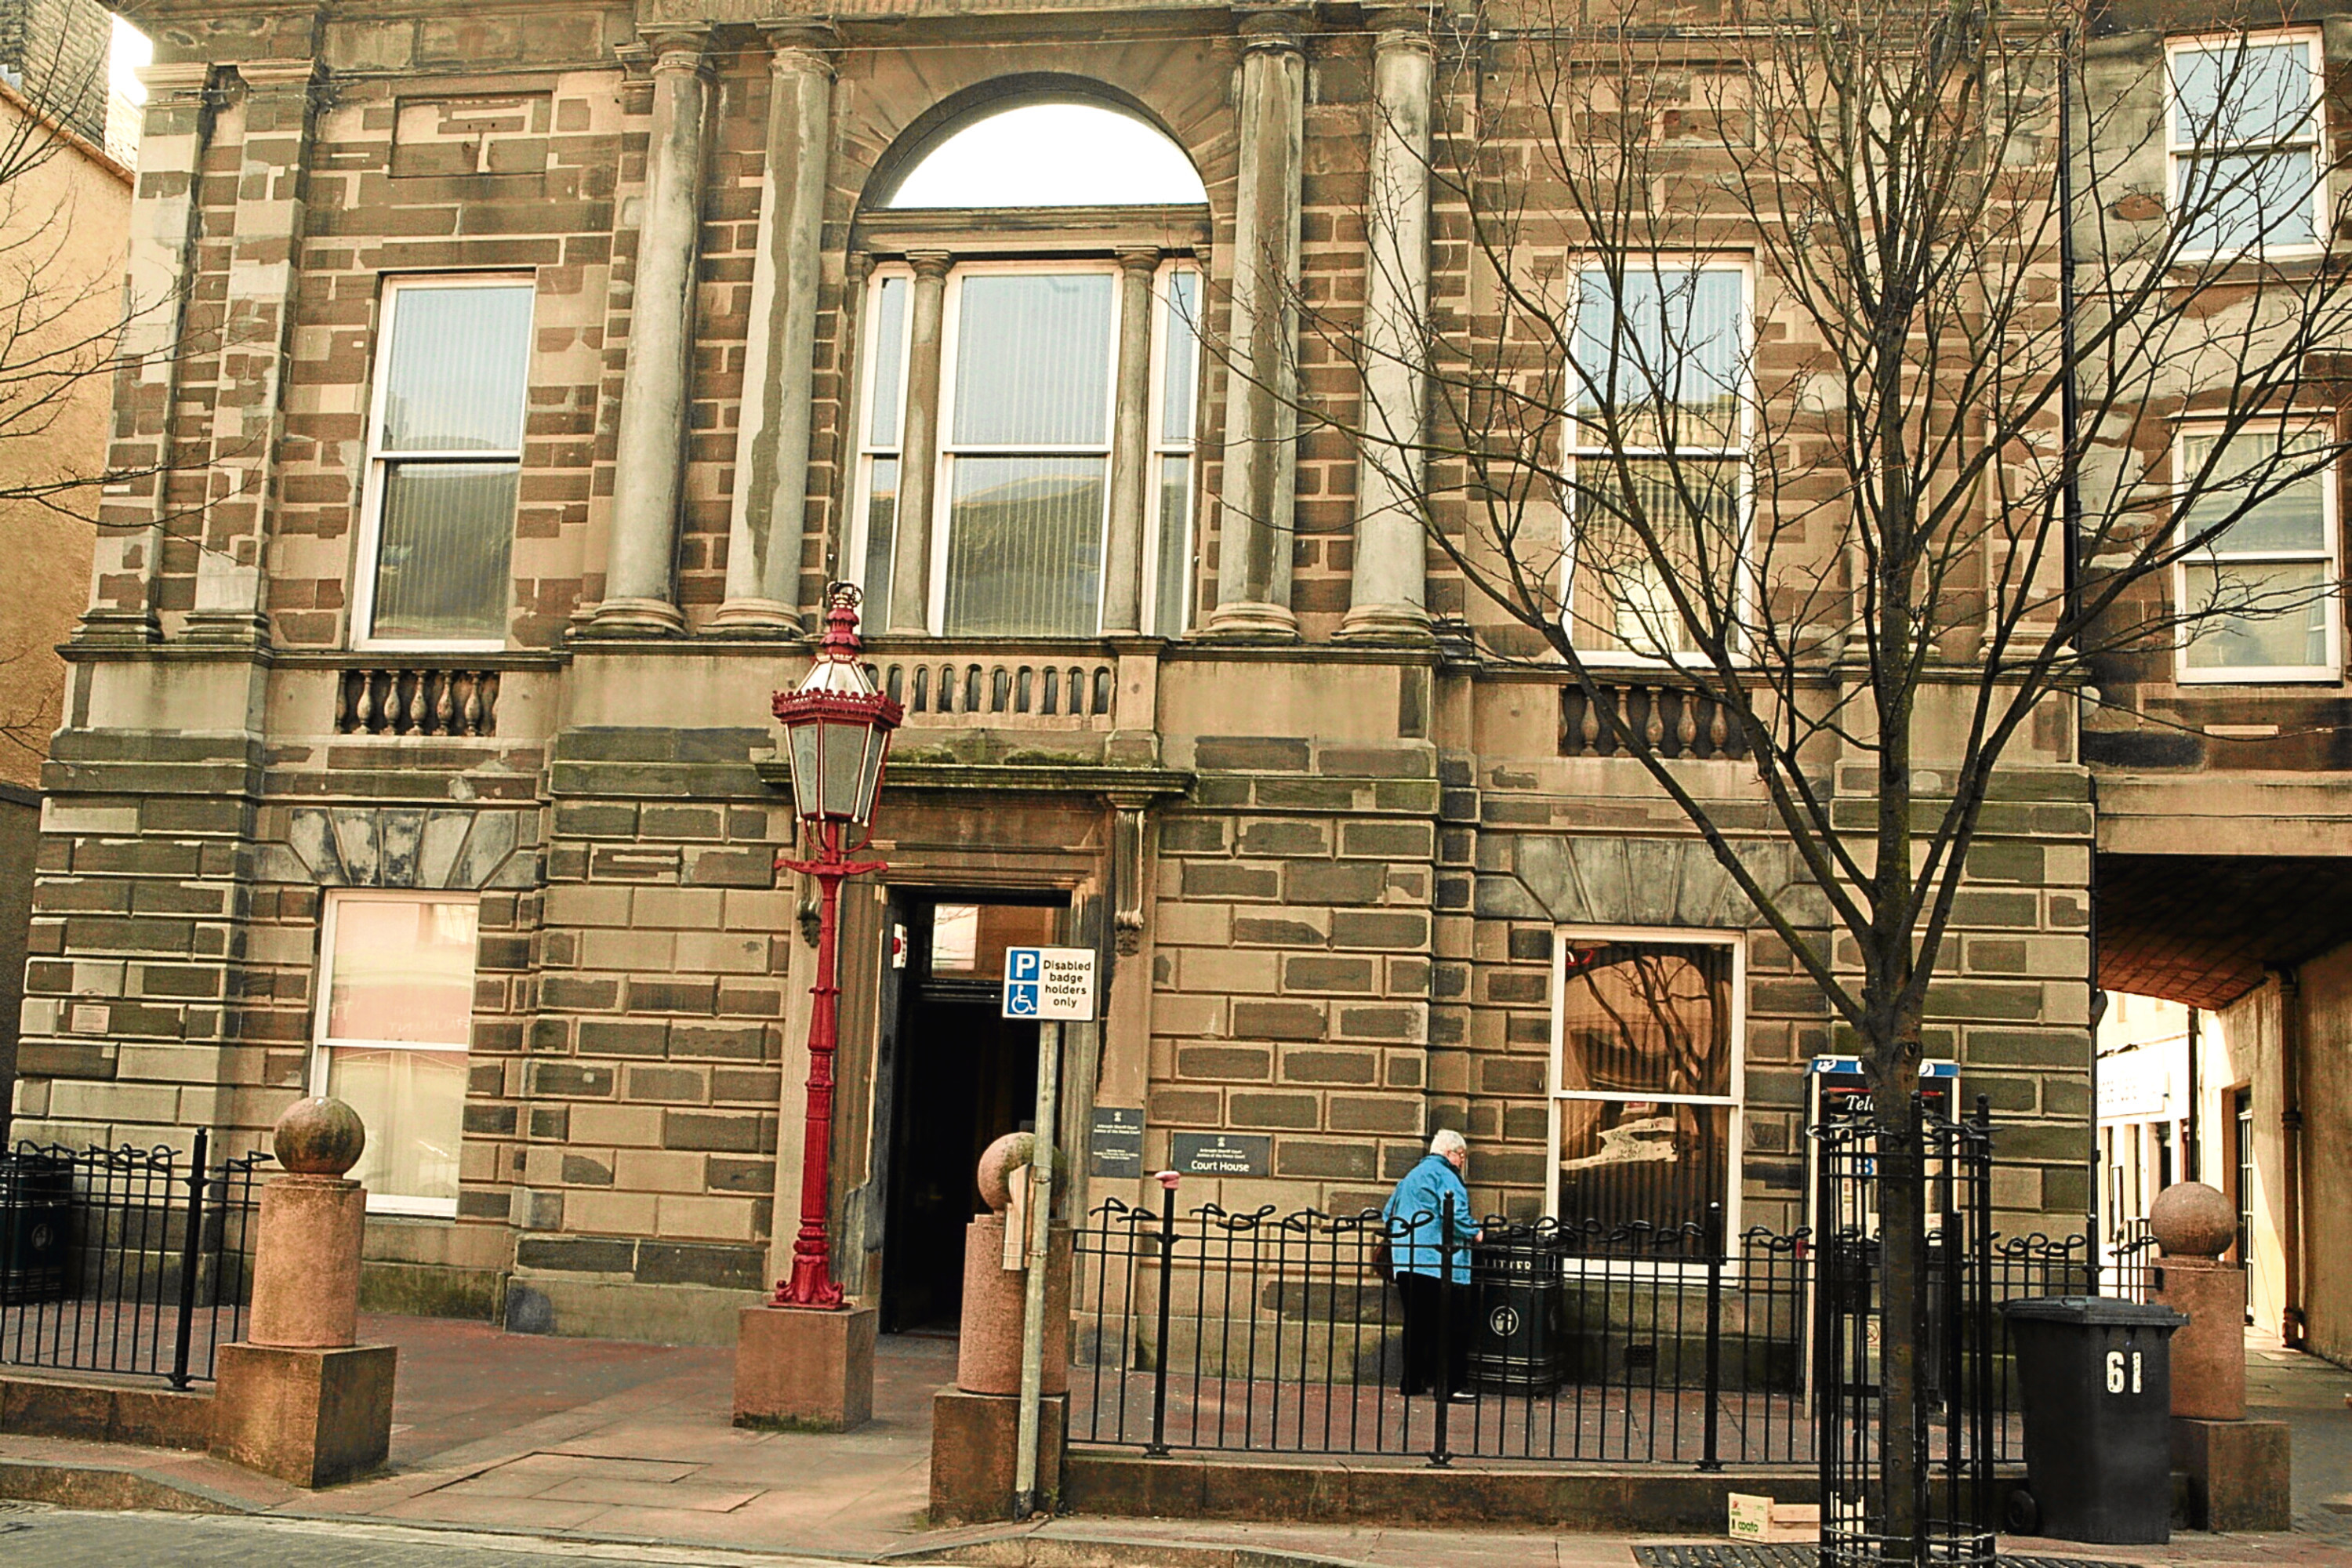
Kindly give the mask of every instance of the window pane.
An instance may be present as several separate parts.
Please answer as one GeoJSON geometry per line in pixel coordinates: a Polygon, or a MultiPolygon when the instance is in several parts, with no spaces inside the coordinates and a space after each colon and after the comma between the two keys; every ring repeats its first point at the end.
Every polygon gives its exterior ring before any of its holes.
{"type": "Polygon", "coordinates": [[[1097,630],[1106,459],[1089,458],[960,458],[952,462],[945,631],[948,636],[994,635],[1087,636],[1097,630]]]}
{"type": "Polygon", "coordinates": [[[2202,480],[2184,523],[2191,539],[2234,512],[2241,514],[2210,546],[2217,552],[2318,553],[2326,550],[2324,470],[2291,479],[2300,468],[2317,460],[2322,443],[2306,432],[2282,442],[2266,437],[2242,434],[2207,466],[2217,438],[2189,436],[2181,442],[2183,484],[2202,480]],[[2273,491],[2249,508],[2249,496],[2273,491]]]}
{"type": "Polygon", "coordinates": [[[1691,624],[1668,594],[1668,568],[1711,630],[1728,630],[1739,559],[1739,463],[1688,458],[1633,461],[1622,473],[1613,462],[1580,461],[1571,503],[1578,521],[1571,605],[1572,633],[1580,647],[1659,658],[1694,649],[1691,624]],[[1665,549],[1664,563],[1642,537],[1644,529],[1665,549]]]}
{"type": "Polygon", "coordinates": [[[2239,154],[2197,157],[2182,160],[2180,204],[2184,220],[2183,247],[2187,251],[2231,254],[2262,245],[2286,246],[2316,244],[2314,192],[2317,173],[2315,153],[2306,149],[2255,155],[2239,154]]]}
{"type": "Polygon", "coordinates": [[[1562,1024],[1559,1089],[1716,1095],[1730,1093],[1730,950],[1715,945],[1598,942],[1568,947],[1562,1024]]]}
{"type": "Polygon", "coordinates": [[[1190,458],[1171,456],[1161,458],[1158,506],[1159,529],[1155,608],[1156,632],[1162,637],[1181,636],[1188,624],[1190,574],[1190,458]]]}
{"type": "Polygon", "coordinates": [[[899,277],[883,279],[877,289],[872,343],[872,406],[869,421],[869,445],[891,448],[898,444],[901,409],[900,388],[908,279],[899,277]]]}
{"type": "Polygon", "coordinates": [[[1062,911],[1059,906],[991,904],[941,904],[934,907],[929,968],[932,973],[988,980],[1003,977],[1006,949],[1011,946],[1053,945],[1058,943],[1062,911]]]}
{"type": "Polygon", "coordinates": [[[893,572],[899,464],[897,458],[874,458],[870,468],[864,575],[861,583],[870,629],[886,627],[893,572]]]}
{"type": "Polygon", "coordinates": [[[519,470],[514,463],[405,463],[390,466],[385,474],[372,636],[383,638],[501,640],[504,637],[510,597],[509,561],[519,470]]]}
{"type": "Polygon", "coordinates": [[[1728,1195],[1729,1107],[1627,1101],[1559,1101],[1561,1130],[1559,1213],[1563,1220],[1595,1220],[1609,1228],[1643,1223],[1661,1227],[1706,1225],[1707,1205],[1728,1195]]]}
{"type": "Polygon", "coordinates": [[[407,288],[394,292],[393,338],[383,408],[383,450],[519,450],[521,444],[533,288],[527,283],[460,288],[407,288]]]}
{"type": "Polygon", "coordinates": [[[1193,439],[1193,397],[1196,376],[1199,275],[1190,271],[1178,271],[1170,275],[1164,335],[1161,438],[1164,444],[1188,444],[1193,439]]]}
{"type": "Polygon", "coordinates": [[[1107,443],[1115,280],[1106,273],[1036,275],[978,274],[961,281],[953,436],[956,445],[1102,445],[1107,443]]]}
{"type": "MultiPolygon", "coordinates": [[[[1580,412],[1596,416],[1614,407],[1624,440],[1637,446],[1666,445],[1729,447],[1738,439],[1741,373],[1742,280],[1738,274],[1721,270],[1666,268],[1624,275],[1622,300],[1605,272],[1591,268],[1581,273],[1574,342],[1580,412]]],[[[1597,429],[1582,439],[1600,440],[1597,429]]]]}
{"type": "Polygon", "coordinates": [[[2313,138],[2316,128],[2309,45],[2298,39],[2175,51],[2172,59],[2175,90],[2173,138],[2176,146],[2210,148],[2313,138]]]}
{"type": "Polygon", "coordinates": [[[462,1048],[469,1043],[478,909],[471,901],[359,898],[338,898],[334,907],[334,948],[329,958],[330,984],[326,1032],[329,1038],[432,1044],[462,1048]]]}
{"type": "Polygon", "coordinates": [[[458,1194],[458,1157],[467,1062],[466,1052],[425,1049],[337,1047],[330,1051],[327,1092],[352,1106],[365,1126],[366,1139],[361,1163],[351,1173],[373,1195],[454,1203],[458,1194]]]}
{"type": "Polygon", "coordinates": [[[2318,563],[2266,565],[2242,563],[2221,567],[2193,566],[2187,568],[2185,614],[2210,616],[2191,629],[2187,662],[2190,668],[2321,668],[2326,664],[2326,618],[2335,609],[2325,568],[2318,563]]]}

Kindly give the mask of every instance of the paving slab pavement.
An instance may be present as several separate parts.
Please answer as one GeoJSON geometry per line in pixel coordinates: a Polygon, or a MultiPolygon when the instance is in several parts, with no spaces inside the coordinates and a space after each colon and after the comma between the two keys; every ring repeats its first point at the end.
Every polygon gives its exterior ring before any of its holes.
{"type": "MultiPolygon", "coordinates": [[[[0,1436],[0,1496],[23,1495],[24,1466],[75,1467],[123,1479],[104,1507],[155,1508],[149,1497],[268,1521],[439,1531],[474,1542],[512,1542],[520,1562],[554,1542],[575,1554],[614,1544],[682,1562],[737,1563],[736,1553],[786,1553],[802,1562],[944,1562],[985,1568],[1264,1568],[1319,1563],[1384,1568],[1633,1568],[1634,1536],[1079,1517],[952,1531],[926,1531],[930,1394],[953,1378],[955,1342],[946,1338],[887,1336],[877,1349],[875,1422],[852,1435],[751,1431],[731,1426],[731,1355],[724,1349],[512,1336],[485,1323],[370,1316],[362,1337],[402,1348],[391,1468],[378,1478],[310,1494],[199,1455],[0,1436]]],[[[2352,1373],[2256,1345],[2249,1358],[2254,1399],[2295,1425],[2297,1532],[2290,1536],[2182,1535],[2169,1548],[2124,1549],[2015,1539],[2004,1544],[2014,1553],[2138,1565],[2352,1568],[2352,1514],[2326,1505],[2352,1501],[2352,1373]]],[[[117,1560],[177,1563],[176,1556],[143,1552],[117,1560]]]]}

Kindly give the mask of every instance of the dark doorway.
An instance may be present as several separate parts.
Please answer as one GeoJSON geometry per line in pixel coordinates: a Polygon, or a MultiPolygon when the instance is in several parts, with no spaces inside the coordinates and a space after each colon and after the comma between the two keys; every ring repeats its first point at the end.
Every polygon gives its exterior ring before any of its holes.
{"type": "Polygon", "coordinates": [[[1006,895],[900,894],[891,917],[907,929],[907,963],[891,1067],[892,1108],[879,1327],[887,1332],[959,1328],[966,1227],[982,1208],[975,1181],[977,1160],[995,1138],[1032,1125],[1036,1089],[1037,1026],[999,1016],[1005,948],[1060,942],[1066,904],[1010,901],[1006,895]]]}

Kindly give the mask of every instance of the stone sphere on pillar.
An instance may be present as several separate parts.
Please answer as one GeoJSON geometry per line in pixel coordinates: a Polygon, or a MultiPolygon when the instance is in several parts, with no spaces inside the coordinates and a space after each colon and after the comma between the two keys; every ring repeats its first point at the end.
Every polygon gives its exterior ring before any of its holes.
{"type": "Polygon", "coordinates": [[[365,1148],[366,1135],[362,1119],[346,1102],[321,1095],[299,1100],[279,1118],[272,1135],[272,1150],[280,1166],[289,1173],[341,1178],[356,1164],[365,1148]]]}
{"type": "MultiPolygon", "coordinates": [[[[1004,1212],[1010,1206],[1013,1173],[1036,1162],[1036,1139],[1033,1132],[1020,1131],[1003,1135],[987,1147],[977,1165],[977,1184],[980,1194],[992,1212],[1004,1212]]],[[[1046,1163],[1053,1169],[1058,1194],[1067,1173],[1058,1158],[1049,1153],[1046,1163]]]]}
{"type": "Polygon", "coordinates": [[[2149,1228],[2164,1255],[2179,1258],[2216,1258],[2235,1241],[2238,1217],[2223,1193],[2204,1183],[2189,1182],[2169,1186],[2158,1195],[2149,1208],[2149,1228]]]}

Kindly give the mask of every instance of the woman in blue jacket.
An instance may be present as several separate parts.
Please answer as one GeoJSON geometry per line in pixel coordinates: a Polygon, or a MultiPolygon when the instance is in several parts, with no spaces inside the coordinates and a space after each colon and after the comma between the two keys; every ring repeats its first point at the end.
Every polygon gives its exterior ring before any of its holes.
{"type": "Polygon", "coordinates": [[[1445,1129],[1433,1135],[1428,1153],[1400,1180],[1381,1211],[1389,1221],[1395,1281],[1402,1301],[1404,1343],[1402,1393],[1409,1397],[1426,1393],[1462,1402],[1473,1397],[1465,1391],[1469,1324],[1470,1244],[1479,1238],[1462,1173],[1466,1164],[1467,1145],[1459,1132],[1445,1129]]]}

